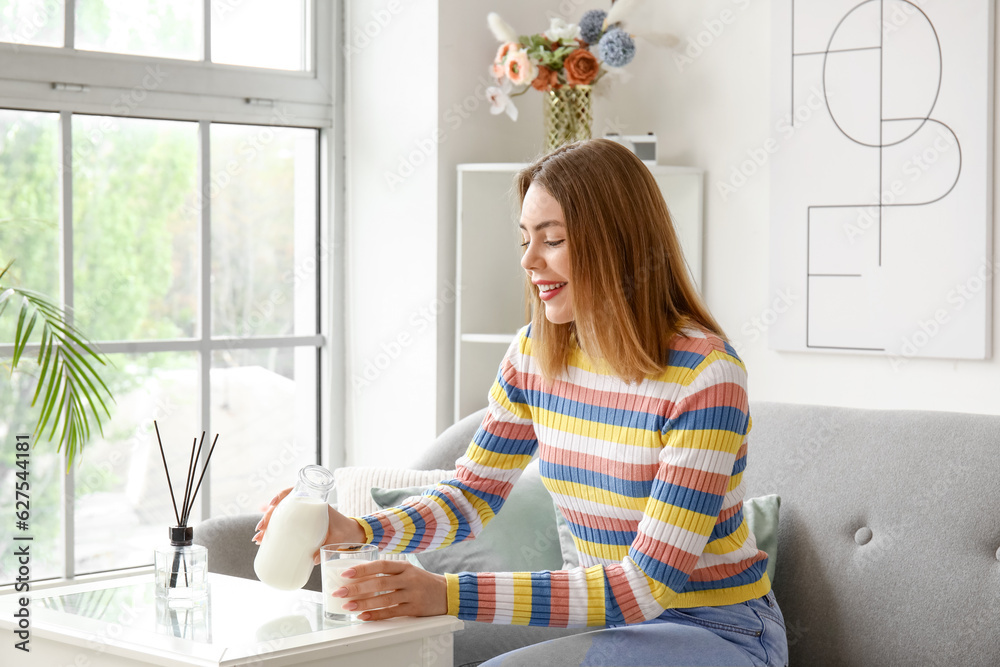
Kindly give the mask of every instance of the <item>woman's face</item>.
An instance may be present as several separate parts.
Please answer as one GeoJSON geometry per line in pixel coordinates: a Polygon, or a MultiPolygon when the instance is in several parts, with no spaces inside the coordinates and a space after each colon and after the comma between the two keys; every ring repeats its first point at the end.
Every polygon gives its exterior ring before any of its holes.
{"type": "Polygon", "coordinates": [[[565,220],[561,207],[549,193],[539,186],[532,184],[525,195],[519,227],[521,231],[524,253],[521,263],[544,305],[545,315],[550,322],[557,324],[565,324],[573,321],[572,290],[572,276],[565,220]]]}

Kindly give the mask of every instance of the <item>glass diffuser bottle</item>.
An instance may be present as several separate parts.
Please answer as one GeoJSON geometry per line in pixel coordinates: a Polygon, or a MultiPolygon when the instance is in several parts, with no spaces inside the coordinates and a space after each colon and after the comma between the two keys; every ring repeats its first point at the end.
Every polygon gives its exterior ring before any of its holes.
{"type": "Polygon", "coordinates": [[[155,592],[157,598],[166,599],[171,607],[182,607],[202,604],[207,597],[207,570],[208,556],[205,546],[193,544],[193,528],[189,526],[173,526],[169,528],[169,544],[156,548],[154,552],[155,580],[155,592]]]}
{"type": "Polygon", "coordinates": [[[154,549],[155,595],[160,600],[166,600],[169,607],[178,608],[188,608],[206,603],[208,595],[207,569],[207,550],[204,546],[193,544],[193,528],[188,525],[194,503],[218,440],[216,435],[201,470],[201,474],[195,485],[196,462],[200,459],[206,433],[202,431],[201,442],[196,437],[192,443],[181,506],[178,512],[176,500],[157,423],[153,420],[177,525],[168,528],[169,544],[154,549]]]}

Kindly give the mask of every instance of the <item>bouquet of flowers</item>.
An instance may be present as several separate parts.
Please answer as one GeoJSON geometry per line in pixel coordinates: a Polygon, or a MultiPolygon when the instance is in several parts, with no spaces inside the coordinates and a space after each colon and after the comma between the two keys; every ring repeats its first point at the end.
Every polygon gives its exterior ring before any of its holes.
{"type": "Polygon", "coordinates": [[[491,72],[498,85],[487,89],[492,114],[505,113],[516,122],[518,111],[511,98],[523,94],[531,88],[544,92],[593,85],[607,73],[607,67],[623,67],[631,62],[636,52],[635,42],[632,36],[621,27],[620,21],[628,6],[635,3],[620,1],[608,11],[592,10],[585,13],[578,24],[570,24],[560,18],[552,18],[548,30],[542,33],[520,36],[496,12],[488,14],[488,22],[492,32],[501,44],[491,67],[491,72]],[[524,87],[516,92],[511,91],[520,86],[524,87]]]}

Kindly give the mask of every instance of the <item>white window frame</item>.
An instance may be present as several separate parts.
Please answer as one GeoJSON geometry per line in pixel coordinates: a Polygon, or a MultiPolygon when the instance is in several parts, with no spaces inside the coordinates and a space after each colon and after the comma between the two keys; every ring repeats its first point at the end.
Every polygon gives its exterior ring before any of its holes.
{"type": "MultiPolygon", "coordinates": [[[[62,164],[73,165],[72,114],[85,114],[199,122],[199,188],[210,191],[210,125],[216,122],[318,129],[318,233],[316,255],[318,266],[318,333],[311,335],[260,337],[212,336],[211,311],[207,276],[211,276],[210,198],[200,197],[199,334],[193,339],[101,342],[100,349],[105,354],[199,351],[199,423],[210,431],[210,375],[213,350],[310,347],[317,348],[318,417],[317,442],[319,463],[334,467],[343,463],[344,342],[341,325],[333,326],[333,315],[343,313],[343,203],[330,193],[343,191],[343,174],[336,157],[343,154],[343,118],[335,109],[342,99],[343,81],[336,49],[341,40],[342,7],[328,0],[307,0],[306,24],[311,52],[305,55],[311,71],[293,72],[210,63],[213,0],[204,0],[203,62],[76,50],[74,44],[76,0],[65,0],[64,47],[53,47],[0,43],[0,108],[60,114],[62,164]]],[[[60,170],[61,302],[72,309],[73,279],[72,168],[60,170]]],[[[74,475],[61,475],[63,571],[58,581],[80,578],[75,571],[74,475]]],[[[211,497],[209,470],[200,489],[202,517],[209,517],[211,497]]],[[[119,575],[134,568],[84,575],[88,579],[119,575]]],[[[0,343],[0,356],[11,356],[14,345],[0,343]]]]}
{"type": "Polygon", "coordinates": [[[312,71],[292,72],[210,63],[212,0],[205,0],[204,61],[191,61],[78,50],[73,47],[75,0],[66,0],[65,47],[53,47],[0,43],[0,99],[7,108],[129,116],[141,97],[141,116],[148,118],[274,125],[275,113],[280,114],[281,124],[292,127],[330,128],[333,122],[334,4],[328,0],[311,0],[314,20],[306,22],[310,35],[312,71]]]}

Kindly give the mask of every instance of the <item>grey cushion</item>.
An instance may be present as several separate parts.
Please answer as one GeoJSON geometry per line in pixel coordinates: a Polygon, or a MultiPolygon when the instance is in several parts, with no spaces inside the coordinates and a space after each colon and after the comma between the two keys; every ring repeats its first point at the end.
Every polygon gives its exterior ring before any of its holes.
{"type": "Polygon", "coordinates": [[[1000,443],[1000,417],[923,411],[882,411],[753,402],[747,472],[748,495],[780,494],[779,561],[774,591],[786,619],[791,665],[1000,665],[1000,585],[996,553],[1000,543],[1000,517],[993,506],[1000,500],[997,453],[1000,443]]]}
{"type": "MultiPolygon", "coordinates": [[[[252,579],[257,579],[253,566],[258,547],[251,540],[255,532],[255,527],[263,515],[258,513],[231,516],[213,517],[197,525],[194,529],[194,543],[204,545],[208,551],[208,568],[210,572],[252,579]]],[[[320,572],[318,566],[313,571],[304,588],[316,591],[321,590],[320,572]]]]}
{"type": "Polygon", "coordinates": [[[407,467],[417,470],[448,469],[455,469],[455,463],[466,451],[487,412],[486,407],[458,421],[440,434],[431,446],[421,451],[415,460],[410,463],[407,467]]]}

